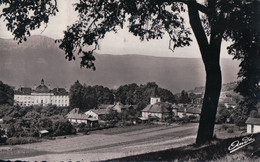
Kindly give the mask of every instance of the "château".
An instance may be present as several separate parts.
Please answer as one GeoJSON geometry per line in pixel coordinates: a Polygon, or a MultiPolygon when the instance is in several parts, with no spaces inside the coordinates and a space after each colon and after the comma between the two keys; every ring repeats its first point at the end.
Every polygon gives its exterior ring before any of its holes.
{"type": "Polygon", "coordinates": [[[40,106],[55,105],[59,107],[62,107],[69,106],[69,95],[68,90],[67,92],[65,88],[55,88],[51,90],[50,87],[49,87],[44,84],[44,80],[42,79],[40,85],[36,87],[36,86],[33,88],[21,87],[17,90],[14,93],[14,105],[27,106],[39,105],[40,106]]]}

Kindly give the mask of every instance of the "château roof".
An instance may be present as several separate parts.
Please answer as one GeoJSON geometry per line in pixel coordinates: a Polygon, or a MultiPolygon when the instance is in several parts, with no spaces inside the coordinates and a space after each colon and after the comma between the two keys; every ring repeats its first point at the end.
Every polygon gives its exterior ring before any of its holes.
{"type": "Polygon", "coordinates": [[[31,88],[23,87],[21,88],[19,89],[21,90],[15,91],[14,90],[14,94],[25,95],[30,95],[32,91],[32,89],[31,88]]]}
{"type": "Polygon", "coordinates": [[[50,89],[45,85],[39,85],[34,91],[34,92],[39,93],[49,93],[50,91],[50,89]]]}
{"type": "Polygon", "coordinates": [[[21,95],[31,95],[31,93],[54,93],[54,95],[68,95],[68,93],[65,88],[55,88],[51,90],[49,87],[44,84],[44,80],[42,78],[41,83],[41,84],[34,89],[25,87],[22,87],[15,91],[14,94],[21,95]]]}

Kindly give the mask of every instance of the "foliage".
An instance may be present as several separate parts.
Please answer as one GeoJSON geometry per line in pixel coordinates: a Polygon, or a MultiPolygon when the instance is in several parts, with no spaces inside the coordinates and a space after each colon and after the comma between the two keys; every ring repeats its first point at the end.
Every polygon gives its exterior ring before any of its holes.
{"type": "MultiPolygon", "coordinates": [[[[238,75],[242,79],[237,89],[243,96],[248,97],[247,104],[253,109],[259,99],[259,29],[258,31],[259,4],[259,0],[235,0],[231,1],[221,0],[209,0],[204,3],[199,3],[195,0],[176,0],[171,1],[167,0],[137,0],[133,1],[117,0],[82,0],[75,4],[75,9],[78,13],[78,20],[64,31],[64,38],[58,41],[60,43],[59,47],[64,50],[67,60],[75,59],[75,52],[77,49],[81,59],[81,67],[91,68],[95,70],[93,51],[98,48],[98,42],[109,32],[117,32],[118,29],[123,28],[127,20],[129,31],[142,40],[161,39],[166,32],[170,38],[169,46],[172,50],[176,47],[182,47],[190,45],[190,31],[186,28],[182,14],[185,10],[183,6],[187,5],[190,24],[198,43],[207,76],[205,94],[203,103],[198,135],[196,143],[200,144],[208,142],[212,139],[222,79],[221,75],[220,60],[220,50],[222,39],[231,40],[232,44],[229,47],[229,53],[234,55],[234,58],[242,61],[240,65],[241,69],[238,75]],[[94,50],[85,51],[83,47],[90,47],[94,46],[94,50]],[[199,12],[203,13],[200,16],[199,12]]],[[[40,27],[42,21],[47,23],[49,15],[55,15],[57,9],[55,4],[50,0],[43,1],[39,0],[33,1],[15,1],[1,0],[0,4],[5,4],[2,15],[8,22],[7,24],[8,30],[12,31],[15,39],[26,40],[25,34],[30,35],[30,30],[40,27]]],[[[94,96],[86,96],[90,100],[94,96]]]]}
{"type": "Polygon", "coordinates": [[[5,6],[2,10],[0,17],[4,17],[4,20],[8,22],[7,23],[6,26],[8,30],[12,32],[14,36],[14,39],[19,41],[19,43],[20,43],[27,40],[26,37],[31,35],[30,31],[39,28],[44,22],[47,27],[47,23],[49,22],[49,17],[51,16],[55,16],[57,11],[58,11],[57,6],[56,0],[54,0],[54,4],[52,0],[47,0],[43,1],[39,0],[25,0],[27,1],[19,0],[14,1],[4,0],[0,0],[0,5],[4,5],[5,6]]]}
{"type": "Polygon", "coordinates": [[[32,137],[10,137],[12,138],[8,138],[6,141],[7,144],[10,145],[25,144],[30,143],[39,142],[39,139],[32,137]]]}
{"type": "Polygon", "coordinates": [[[164,102],[168,101],[166,102],[176,103],[175,96],[169,90],[161,88],[154,82],[148,82],[147,84],[138,86],[138,85],[134,83],[126,85],[123,85],[118,88],[115,93],[116,99],[116,101],[118,101],[124,104],[135,105],[139,106],[138,107],[137,110],[142,109],[147,105],[150,103],[150,97],[160,97],[161,101],[164,102]]]}
{"type": "Polygon", "coordinates": [[[247,111],[248,113],[248,108],[245,103],[244,105],[242,101],[241,103],[231,115],[231,119],[234,123],[235,124],[239,126],[241,126],[245,125],[245,121],[246,121],[248,117],[247,113],[248,115],[247,111]]]}
{"type": "Polygon", "coordinates": [[[0,81],[0,105],[6,104],[9,105],[13,105],[13,104],[14,100],[13,102],[14,93],[13,89],[8,85],[3,83],[4,82],[0,81]]]}
{"type": "Polygon", "coordinates": [[[191,100],[187,92],[183,90],[182,89],[181,95],[178,99],[178,103],[186,104],[191,103],[191,100]]]}
{"type": "Polygon", "coordinates": [[[1,126],[0,124],[0,144],[3,143],[5,143],[6,139],[7,138],[3,135],[5,135],[5,131],[1,126]]]}
{"type": "Polygon", "coordinates": [[[77,107],[81,109],[82,111],[86,111],[93,108],[97,108],[99,104],[112,104],[114,101],[114,97],[112,91],[106,87],[95,85],[97,86],[89,86],[83,85],[78,81],[77,81],[71,86],[70,91],[70,103],[72,107],[77,107]]]}
{"type": "Polygon", "coordinates": [[[52,126],[53,134],[54,136],[58,136],[70,134],[75,134],[76,132],[76,131],[69,121],[65,120],[66,119],[62,119],[58,121],[55,121],[52,126]]]}
{"type": "Polygon", "coordinates": [[[76,131],[74,129],[68,121],[63,117],[68,113],[64,114],[62,113],[67,112],[71,109],[70,107],[58,108],[55,106],[40,107],[40,106],[33,107],[33,106],[29,107],[9,106],[2,106],[4,105],[0,106],[0,116],[4,116],[4,124],[8,124],[9,126],[7,133],[8,138],[9,137],[38,137],[39,135],[39,131],[42,130],[48,130],[50,133],[50,135],[61,135],[72,134],[76,131]]]}
{"type": "Polygon", "coordinates": [[[233,44],[228,47],[228,53],[234,55],[234,59],[241,60],[240,66],[240,70],[238,74],[238,78],[242,79],[238,83],[236,90],[236,92],[239,92],[244,98],[242,105],[247,106],[248,110],[248,115],[251,110],[256,110],[256,106],[260,101],[260,84],[259,86],[260,78],[260,63],[259,65],[260,59],[260,45],[259,40],[260,42],[259,18],[260,14],[259,12],[260,8],[259,1],[251,1],[248,6],[243,6],[243,11],[237,11],[235,22],[240,25],[234,26],[233,25],[233,29],[229,32],[232,37],[233,44]],[[237,19],[241,17],[239,16],[243,16],[243,19],[237,19]]]}
{"type": "Polygon", "coordinates": [[[232,108],[230,109],[226,108],[223,104],[220,104],[218,110],[216,117],[216,123],[220,124],[225,123],[229,121],[230,121],[231,113],[232,115],[234,110],[232,108]]]}

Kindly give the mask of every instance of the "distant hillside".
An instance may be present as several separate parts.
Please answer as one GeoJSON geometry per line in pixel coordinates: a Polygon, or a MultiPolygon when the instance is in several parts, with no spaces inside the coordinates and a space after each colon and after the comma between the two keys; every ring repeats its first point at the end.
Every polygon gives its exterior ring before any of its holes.
{"type": "MultiPolygon", "coordinates": [[[[231,82],[222,84],[222,88],[221,90],[222,92],[226,91],[230,91],[233,92],[234,90],[237,86],[237,82],[235,81],[236,82],[231,82]]],[[[201,87],[195,87],[194,89],[190,90],[187,91],[190,93],[201,93],[205,91],[205,87],[203,86],[199,86],[201,87]]]]}
{"type": "MultiPolygon", "coordinates": [[[[175,93],[183,90],[188,90],[198,86],[203,86],[205,82],[205,76],[204,67],[201,59],[197,58],[187,58],[159,57],[135,55],[96,55],[96,63],[97,70],[95,71],[79,68],[79,60],[70,62],[65,60],[65,55],[58,47],[51,38],[40,36],[33,36],[28,39],[28,41],[19,45],[15,41],[4,39],[0,39],[0,80],[14,86],[32,86],[39,83],[42,78],[44,78],[46,83],[54,87],[58,86],[62,87],[67,86],[67,88],[77,80],[90,85],[102,85],[114,88],[124,84],[132,83],[143,84],[147,82],[157,82],[158,85],[162,87],[170,90],[175,93]]],[[[231,82],[236,80],[236,75],[238,71],[238,62],[230,59],[222,59],[221,61],[223,74],[223,83],[231,82]]]]}

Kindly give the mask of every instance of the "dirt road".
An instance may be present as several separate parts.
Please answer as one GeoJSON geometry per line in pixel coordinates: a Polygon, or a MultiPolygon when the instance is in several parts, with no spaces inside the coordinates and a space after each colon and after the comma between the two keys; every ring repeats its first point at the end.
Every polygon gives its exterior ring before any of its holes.
{"type": "Polygon", "coordinates": [[[168,149],[182,146],[194,143],[198,124],[186,124],[188,125],[176,126],[178,125],[151,127],[143,128],[139,130],[134,130],[118,132],[114,134],[109,134],[105,131],[101,131],[90,135],[80,136],[76,136],[71,138],[63,139],[58,139],[53,141],[49,141],[38,143],[14,146],[10,146],[10,149],[14,152],[8,156],[6,153],[3,159],[17,160],[36,161],[40,161],[44,160],[49,161],[97,161],[110,159],[156,151],[168,149]],[[27,153],[23,153],[24,150],[27,153]]]}

